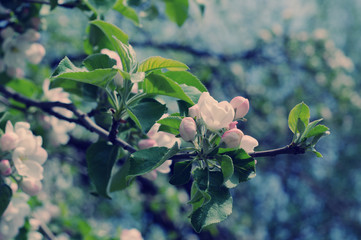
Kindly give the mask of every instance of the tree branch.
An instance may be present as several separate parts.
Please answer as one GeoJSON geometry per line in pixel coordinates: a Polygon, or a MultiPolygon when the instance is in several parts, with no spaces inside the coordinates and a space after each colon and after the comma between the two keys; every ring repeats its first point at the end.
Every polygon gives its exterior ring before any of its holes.
{"type": "MultiPolygon", "coordinates": [[[[73,2],[72,2],[57,4],[57,6],[65,8],[69,8],[71,9],[76,7],[80,2],[81,1],[77,0],[73,2]]],[[[24,2],[29,3],[44,4],[49,5],[52,4],[48,1],[40,0],[26,0],[24,2]]]]}
{"type": "Polygon", "coordinates": [[[38,101],[25,97],[10,89],[0,86],[0,91],[5,97],[13,99],[24,104],[28,107],[34,106],[42,110],[47,113],[56,117],[62,120],[75,123],[82,126],[92,132],[96,133],[101,137],[109,140],[115,145],[117,145],[130,152],[133,153],[137,150],[136,149],[124,141],[118,138],[109,139],[109,132],[99,126],[92,121],[89,116],[78,109],[72,104],[70,104],[59,102],[44,102],[38,101]],[[69,118],[53,110],[54,107],[64,108],[72,112],[78,118],[69,118]]]}
{"type": "Polygon", "coordinates": [[[274,149],[263,151],[261,151],[249,153],[250,156],[254,158],[259,157],[272,157],[277,155],[286,154],[303,154],[307,151],[305,149],[293,144],[291,144],[284,147],[275,149],[274,149]]]}
{"type": "MultiPolygon", "coordinates": [[[[82,126],[88,130],[97,134],[101,137],[109,140],[115,145],[119,146],[131,153],[138,151],[126,142],[117,137],[117,130],[119,126],[120,122],[114,120],[111,128],[110,132],[102,128],[92,121],[89,116],[78,109],[72,104],[70,104],[59,102],[44,102],[38,101],[25,97],[10,89],[0,86],[0,91],[5,97],[13,99],[26,105],[26,107],[34,106],[49,114],[54,116],[62,120],[75,123],[82,126]],[[71,111],[78,118],[69,118],[53,110],[54,107],[64,108],[71,111]]],[[[305,149],[293,144],[291,144],[281,148],[255,152],[249,153],[250,156],[254,158],[263,157],[270,157],[283,154],[305,154],[305,149]]],[[[183,153],[174,155],[171,159],[175,160],[188,159],[197,155],[194,153],[183,153]]]]}

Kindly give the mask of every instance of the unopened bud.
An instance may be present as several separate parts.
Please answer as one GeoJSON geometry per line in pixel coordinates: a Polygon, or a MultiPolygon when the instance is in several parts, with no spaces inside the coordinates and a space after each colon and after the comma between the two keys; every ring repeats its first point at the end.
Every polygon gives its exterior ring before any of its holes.
{"type": "Polygon", "coordinates": [[[237,128],[237,126],[238,122],[236,121],[234,121],[230,123],[228,127],[229,131],[231,129],[237,128]]]}
{"type": "Polygon", "coordinates": [[[151,147],[157,146],[157,142],[155,140],[151,139],[143,139],[141,140],[140,140],[138,144],[139,148],[139,149],[143,150],[142,149],[152,148],[151,147]]]}
{"type": "Polygon", "coordinates": [[[179,130],[181,137],[186,141],[193,141],[197,133],[196,128],[196,124],[193,118],[191,117],[186,117],[182,119],[179,130]]]}
{"type": "Polygon", "coordinates": [[[244,135],[242,131],[236,128],[234,128],[229,130],[224,133],[221,140],[225,143],[227,148],[238,148],[240,145],[242,139],[244,135]]]}
{"type": "Polygon", "coordinates": [[[12,172],[10,164],[8,160],[4,159],[5,160],[1,160],[0,163],[0,174],[3,176],[9,176],[11,173],[12,172]]]}
{"type": "Polygon", "coordinates": [[[31,178],[24,178],[20,184],[21,189],[27,194],[31,196],[37,195],[42,189],[42,184],[39,180],[31,178]]]}
{"type": "Polygon", "coordinates": [[[235,110],[235,119],[239,119],[242,118],[248,113],[249,109],[249,103],[248,99],[245,98],[240,96],[236,96],[238,97],[233,98],[230,103],[235,110]]]}

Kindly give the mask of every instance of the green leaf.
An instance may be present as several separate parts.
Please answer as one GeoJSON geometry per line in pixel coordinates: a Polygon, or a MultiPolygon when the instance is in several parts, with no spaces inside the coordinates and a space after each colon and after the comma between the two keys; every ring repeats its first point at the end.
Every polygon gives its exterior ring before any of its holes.
{"type": "Polygon", "coordinates": [[[231,178],[226,182],[226,186],[230,187],[241,182],[249,180],[254,174],[256,170],[255,167],[255,163],[254,159],[250,156],[242,149],[230,150],[232,149],[226,149],[220,148],[218,152],[218,154],[220,154],[227,155],[233,159],[234,172],[231,178]]]}
{"type": "Polygon", "coordinates": [[[175,163],[172,177],[171,177],[169,182],[174,185],[181,185],[185,184],[190,180],[192,165],[192,161],[181,161],[183,162],[179,162],[175,163]]]}
{"type": "Polygon", "coordinates": [[[84,69],[76,67],[69,59],[68,57],[64,57],[59,63],[55,70],[54,71],[51,77],[59,75],[63,73],[70,72],[80,72],[85,71],[84,69]]]}
{"type": "Polygon", "coordinates": [[[299,117],[297,120],[297,130],[300,134],[301,135],[303,134],[306,128],[306,126],[299,117]]]}
{"type": "Polygon", "coordinates": [[[117,11],[125,17],[131,20],[138,26],[139,24],[139,19],[137,14],[135,10],[132,8],[123,4],[123,0],[118,0],[113,7],[113,9],[117,11]]]}
{"type": "Polygon", "coordinates": [[[94,184],[96,188],[98,194],[104,197],[109,198],[108,191],[108,184],[111,176],[111,172],[114,164],[119,152],[119,147],[111,145],[104,141],[100,141],[93,144],[87,149],[86,153],[86,157],[89,177],[94,184]]]}
{"type": "Polygon", "coordinates": [[[156,74],[152,73],[152,74],[148,75],[146,79],[144,81],[143,88],[146,93],[152,95],[163,95],[177,98],[183,100],[192,105],[194,105],[194,103],[190,97],[186,95],[181,87],[175,82],[171,79],[165,76],[160,74],[156,74]]]}
{"type": "Polygon", "coordinates": [[[50,0],[50,10],[51,10],[55,9],[58,5],[58,0],[50,0]]]}
{"type": "Polygon", "coordinates": [[[304,124],[306,126],[308,125],[310,116],[310,111],[308,106],[302,102],[294,107],[290,112],[288,119],[288,124],[290,129],[293,133],[297,133],[297,122],[299,118],[304,124]]]}
{"type": "Polygon", "coordinates": [[[116,60],[113,59],[108,56],[109,55],[97,53],[89,56],[83,61],[83,65],[90,71],[97,69],[103,69],[112,68],[115,64],[116,66],[116,60]]]}
{"type": "Polygon", "coordinates": [[[306,136],[305,137],[307,138],[312,137],[317,135],[322,134],[329,130],[329,128],[323,125],[318,125],[316,126],[309,131],[308,132],[306,136]]]}
{"type": "Polygon", "coordinates": [[[201,92],[207,92],[208,90],[198,78],[189,72],[185,71],[173,72],[175,71],[169,71],[163,74],[179,84],[184,84],[188,86],[192,86],[196,88],[201,92]]]}
{"type": "Polygon", "coordinates": [[[179,129],[176,129],[168,126],[162,125],[160,126],[158,131],[161,131],[173,134],[174,135],[179,135],[179,129]]]}
{"type": "Polygon", "coordinates": [[[32,81],[27,79],[14,79],[5,85],[11,88],[17,92],[27,97],[31,97],[33,96],[40,91],[39,87],[32,81]]]}
{"type": "Polygon", "coordinates": [[[184,85],[186,84],[181,84],[180,86],[185,94],[195,103],[197,103],[202,93],[196,88],[192,86],[184,85]]]}
{"type": "Polygon", "coordinates": [[[229,180],[232,176],[234,172],[234,168],[232,158],[227,155],[217,155],[216,157],[221,163],[221,168],[223,176],[223,182],[225,182],[229,180]]]}
{"type": "Polygon", "coordinates": [[[232,212],[232,198],[228,188],[222,185],[223,179],[222,173],[218,172],[209,172],[209,187],[207,192],[211,198],[208,203],[204,204],[200,207],[193,211],[190,216],[192,225],[196,232],[199,232],[205,227],[215,223],[218,223],[226,219],[232,212]]]}
{"type": "Polygon", "coordinates": [[[193,181],[191,189],[191,200],[187,203],[192,204],[192,210],[193,212],[197,209],[206,204],[211,200],[211,197],[206,191],[200,190],[196,181],[193,181]]]}
{"type": "Polygon", "coordinates": [[[154,125],[154,122],[161,118],[161,117],[164,113],[166,110],[166,106],[153,99],[143,99],[143,100],[136,105],[136,106],[132,107],[132,111],[135,116],[136,116],[143,131],[146,132],[154,125]]]}
{"type": "Polygon", "coordinates": [[[130,166],[130,162],[129,157],[122,166],[112,177],[110,183],[109,191],[112,192],[119,191],[124,189],[129,186],[127,179],[128,174],[130,166]]]}
{"type": "Polygon", "coordinates": [[[131,110],[132,109],[127,108],[127,112],[129,116],[134,122],[139,129],[143,129],[142,128],[141,124],[139,120],[136,116],[131,110]]]}
{"type": "Polygon", "coordinates": [[[187,65],[178,61],[170,59],[168,59],[158,56],[154,56],[146,59],[139,65],[138,71],[143,72],[147,72],[159,69],[165,69],[163,68],[170,70],[170,69],[174,71],[175,70],[182,71],[187,70],[189,69],[187,65]]]}
{"type": "Polygon", "coordinates": [[[129,62],[131,61],[130,56],[126,56],[130,53],[125,50],[125,46],[129,47],[128,42],[128,36],[124,32],[114,25],[100,20],[96,20],[91,22],[90,21],[91,26],[89,32],[89,40],[90,44],[94,45],[98,45],[100,49],[99,50],[103,48],[107,48],[116,52],[117,52],[121,60],[123,66],[123,70],[129,72],[129,62]],[[94,29],[95,26],[98,29],[94,29]]]}
{"type": "Polygon", "coordinates": [[[173,147],[169,149],[165,147],[154,147],[137,151],[130,156],[130,166],[127,178],[127,181],[133,177],[145,174],[155,169],[161,165],[167,160],[176,154],[179,150],[177,142],[173,147]]]}
{"type": "MultiPolygon", "coordinates": [[[[1,221],[1,217],[8,206],[11,200],[12,196],[12,192],[11,188],[7,185],[5,183],[1,183],[0,188],[0,219],[1,221]]],[[[2,182],[2,180],[0,181],[2,182]]]]}
{"type": "Polygon", "coordinates": [[[169,126],[167,127],[173,128],[179,130],[180,125],[182,120],[182,118],[177,116],[169,116],[171,117],[167,117],[159,120],[156,122],[164,126],[169,126]]]}
{"type": "Polygon", "coordinates": [[[309,123],[305,129],[301,137],[301,139],[306,137],[310,130],[314,128],[317,124],[323,120],[324,119],[319,119],[317,120],[316,120],[312,122],[309,123]]]}
{"type": "Polygon", "coordinates": [[[65,83],[70,80],[71,81],[75,81],[89,84],[105,89],[110,81],[111,81],[116,74],[117,74],[118,70],[113,68],[109,68],[105,69],[96,69],[92,71],[72,72],[66,72],[52,77],[52,82],[51,87],[62,87],[65,81],[65,83]]]}
{"type": "Polygon", "coordinates": [[[166,9],[165,11],[170,20],[174,22],[179,26],[182,26],[188,16],[188,0],[165,0],[166,9]]]}

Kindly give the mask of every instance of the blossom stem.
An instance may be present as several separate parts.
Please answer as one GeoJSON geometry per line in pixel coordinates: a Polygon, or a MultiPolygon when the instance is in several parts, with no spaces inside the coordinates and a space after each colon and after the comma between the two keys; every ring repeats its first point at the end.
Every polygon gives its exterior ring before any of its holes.
{"type": "Polygon", "coordinates": [[[305,148],[303,148],[299,146],[294,144],[291,144],[284,147],[275,149],[274,149],[263,151],[261,151],[249,153],[250,156],[254,158],[259,157],[272,157],[277,155],[286,154],[303,154],[306,152],[305,148]]]}

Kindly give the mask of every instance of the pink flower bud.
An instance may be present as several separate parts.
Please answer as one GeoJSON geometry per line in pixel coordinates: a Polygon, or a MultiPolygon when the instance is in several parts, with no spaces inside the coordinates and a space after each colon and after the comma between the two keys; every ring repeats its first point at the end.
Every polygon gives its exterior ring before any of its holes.
{"type": "Polygon", "coordinates": [[[12,150],[17,146],[18,140],[18,135],[13,132],[7,132],[2,136],[0,140],[1,148],[4,151],[8,151],[12,150]]]}
{"type": "Polygon", "coordinates": [[[200,110],[198,104],[197,104],[193,106],[188,109],[188,115],[193,118],[195,117],[200,118],[200,110]]]}
{"type": "Polygon", "coordinates": [[[24,178],[20,184],[21,189],[27,194],[31,196],[37,195],[42,189],[42,184],[39,180],[31,178],[24,178]]]}
{"type": "Polygon", "coordinates": [[[1,160],[0,163],[0,174],[4,176],[9,176],[11,173],[12,172],[10,164],[8,160],[4,159],[5,160],[1,160]]]}
{"type": "Polygon", "coordinates": [[[191,117],[186,117],[182,119],[179,130],[180,132],[181,137],[186,141],[193,141],[197,133],[196,128],[196,124],[193,118],[191,117]]]}
{"type": "Polygon", "coordinates": [[[155,140],[151,139],[143,139],[139,141],[138,145],[141,150],[144,149],[150,148],[156,146],[157,146],[157,142],[155,140]]]}
{"type": "Polygon", "coordinates": [[[236,128],[234,128],[229,130],[224,133],[221,140],[226,144],[227,148],[238,148],[240,145],[242,139],[244,135],[242,131],[236,128]]]}
{"type": "Polygon", "coordinates": [[[237,126],[238,122],[236,121],[234,121],[230,123],[228,127],[228,129],[232,129],[237,128],[237,126]]]}
{"type": "Polygon", "coordinates": [[[134,229],[126,229],[122,230],[120,237],[120,240],[143,240],[143,238],[141,234],[138,230],[133,228],[134,229]]]}
{"type": "Polygon", "coordinates": [[[238,97],[233,98],[230,103],[235,110],[235,119],[239,119],[242,118],[248,113],[249,109],[249,103],[248,99],[245,98],[240,96],[236,96],[238,97]]]}

